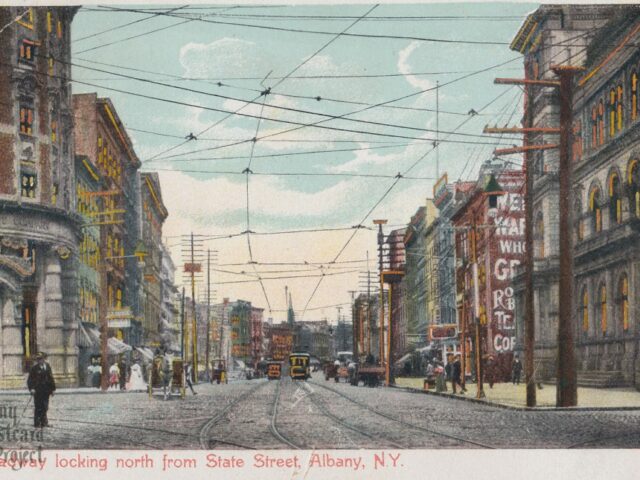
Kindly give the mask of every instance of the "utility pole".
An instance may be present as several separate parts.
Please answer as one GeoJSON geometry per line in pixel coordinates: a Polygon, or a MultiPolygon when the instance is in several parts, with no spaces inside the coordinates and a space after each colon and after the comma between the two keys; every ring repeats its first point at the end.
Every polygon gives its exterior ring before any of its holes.
{"type": "Polygon", "coordinates": [[[192,328],[192,354],[193,370],[192,368],[193,376],[193,382],[197,384],[198,372],[197,345],[197,317],[195,291],[195,274],[194,245],[194,237],[192,231],[191,236],[191,262],[192,266],[191,271],[191,282],[192,304],[193,311],[192,328]]]}
{"type": "Polygon", "coordinates": [[[552,66],[551,68],[560,78],[559,96],[560,104],[560,129],[559,182],[559,242],[559,308],[558,343],[557,388],[556,406],[560,407],[577,406],[577,379],[575,355],[573,311],[573,248],[572,234],[573,206],[571,201],[572,195],[572,165],[570,154],[571,127],[573,122],[572,101],[573,88],[572,83],[573,75],[582,69],[568,66],[552,66]]]}
{"type": "Polygon", "coordinates": [[[357,362],[359,357],[359,347],[358,343],[359,335],[359,319],[356,318],[357,315],[355,301],[355,295],[356,291],[350,290],[352,305],[352,339],[353,337],[352,346],[353,359],[357,362]]]}
{"type": "Polygon", "coordinates": [[[381,219],[379,220],[374,220],[374,224],[378,225],[378,232],[377,239],[378,243],[379,265],[380,289],[380,304],[379,308],[380,312],[379,341],[379,353],[380,365],[384,367],[384,321],[385,317],[384,302],[384,294],[383,271],[384,267],[383,262],[383,254],[384,234],[381,226],[387,223],[387,219],[381,219]]]}
{"type": "Polygon", "coordinates": [[[483,386],[482,350],[482,343],[480,311],[479,277],[478,274],[477,249],[477,229],[476,220],[474,216],[471,234],[472,269],[474,296],[474,313],[475,335],[475,342],[476,346],[475,351],[477,386],[476,398],[480,399],[485,397],[483,386]]]}
{"type": "Polygon", "coordinates": [[[208,248],[207,253],[207,297],[206,320],[206,336],[207,334],[206,342],[205,367],[206,377],[209,381],[211,377],[210,366],[210,342],[211,338],[210,323],[210,260],[210,251],[208,248]]]}
{"type": "Polygon", "coordinates": [[[371,353],[371,300],[371,279],[369,261],[369,253],[367,249],[367,321],[367,356],[371,353]]]}
{"type": "Polygon", "coordinates": [[[528,153],[535,150],[543,150],[559,148],[559,280],[559,295],[557,389],[556,407],[577,406],[577,379],[575,359],[573,308],[573,250],[572,227],[573,220],[572,189],[572,166],[570,157],[571,137],[571,129],[573,121],[572,103],[573,87],[572,82],[573,76],[585,68],[560,65],[553,65],[549,68],[558,76],[560,80],[512,79],[496,79],[493,83],[506,84],[523,84],[528,87],[535,86],[559,88],[560,112],[560,128],[533,127],[532,98],[528,89],[526,99],[527,103],[525,113],[528,124],[523,128],[485,128],[485,133],[551,133],[560,135],[559,144],[529,145],[526,135],[524,146],[497,150],[493,154],[500,155],[518,153],[525,153],[526,183],[526,230],[527,269],[525,273],[525,316],[525,375],[527,383],[527,406],[535,406],[534,349],[535,336],[533,290],[533,239],[532,235],[533,221],[533,174],[528,153]]]}
{"type": "Polygon", "coordinates": [[[182,290],[181,301],[181,357],[184,361],[185,357],[185,339],[186,341],[185,332],[185,289],[183,286],[182,290]]]}

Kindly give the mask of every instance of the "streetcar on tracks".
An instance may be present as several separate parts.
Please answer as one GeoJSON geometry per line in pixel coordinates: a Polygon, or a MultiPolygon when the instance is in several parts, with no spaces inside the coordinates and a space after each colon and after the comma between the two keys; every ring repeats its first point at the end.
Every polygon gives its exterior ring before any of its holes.
{"type": "Polygon", "coordinates": [[[281,362],[277,361],[269,361],[266,366],[267,370],[267,376],[268,380],[275,380],[280,379],[281,375],[282,366],[281,362]]]}
{"type": "Polygon", "coordinates": [[[306,353],[291,353],[289,356],[289,370],[291,379],[295,380],[298,379],[306,380],[311,377],[310,370],[310,354],[306,353]]]}

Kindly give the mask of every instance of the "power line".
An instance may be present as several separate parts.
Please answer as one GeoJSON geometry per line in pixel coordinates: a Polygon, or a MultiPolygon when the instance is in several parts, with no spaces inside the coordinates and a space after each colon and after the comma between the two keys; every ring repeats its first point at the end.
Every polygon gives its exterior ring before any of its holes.
{"type": "MultiPolygon", "coordinates": [[[[188,21],[199,21],[214,24],[232,26],[278,31],[320,35],[339,35],[347,37],[377,39],[404,40],[420,41],[424,42],[448,44],[455,44],[501,46],[508,46],[510,42],[504,42],[480,40],[454,40],[439,38],[435,38],[411,36],[353,33],[347,33],[331,32],[319,30],[314,30],[290,28],[234,22],[225,22],[214,20],[199,18],[192,18],[188,21]]],[[[142,13],[136,9],[128,9],[109,7],[110,9],[123,12],[142,13]]],[[[162,15],[179,18],[189,18],[184,15],[173,14],[165,12],[158,12],[162,15]]]]}
{"type": "MultiPolygon", "coordinates": [[[[318,172],[260,172],[252,171],[251,175],[266,176],[295,176],[302,177],[306,176],[313,177],[343,177],[366,178],[397,178],[400,180],[436,180],[436,177],[412,177],[395,174],[362,174],[343,172],[330,173],[318,172]]],[[[154,168],[153,171],[181,172],[186,173],[196,173],[222,175],[245,175],[245,172],[231,171],[218,171],[175,168],[154,168]]]]}
{"type": "MultiPolygon", "coordinates": [[[[77,43],[98,36],[136,24],[150,20],[159,16],[160,13],[153,14],[153,15],[124,24],[114,27],[95,33],[78,38],[72,41],[72,43],[77,43]]],[[[186,6],[170,9],[169,12],[174,12],[181,9],[185,8],[186,6]]]]}
{"type": "MultiPolygon", "coordinates": [[[[408,125],[401,125],[375,121],[350,118],[346,118],[342,116],[319,112],[276,105],[265,105],[263,102],[261,109],[265,106],[269,108],[291,112],[325,117],[328,119],[340,119],[345,121],[369,125],[380,126],[423,132],[438,132],[432,129],[416,127],[408,125]]],[[[65,62],[61,60],[55,60],[62,63],[94,71],[98,71],[129,79],[174,89],[191,93],[195,93],[222,99],[240,102],[245,102],[249,104],[256,104],[255,100],[249,100],[183,87],[178,86],[152,80],[119,73],[76,64],[72,62],[65,62]]],[[[256,119],[256,115],[236,112],[210,107],[208,108],[223,113],[233,113],[237,115],[256,119]]],[[[300,125],[300,122],[293,122],[270,117],[261,117],[265,120],[283,123],[300,125]]],[[[464,133],[456,133],[456,135],[478,138],[485,138],[481,135],[464,133]]],[[[358,104],[370,107],[373,105],[358,102],[358,104]]],[[[284,77],[276,85],[283,81],[288,77],[284,77]]],[[[446,131],[441,131],[437,133],[451,133],[446,131]]],[[[270,88],[269,92],[275,94],[270,88]]],[[[313,57],[309,57],[306,61],[313,57]]]]}

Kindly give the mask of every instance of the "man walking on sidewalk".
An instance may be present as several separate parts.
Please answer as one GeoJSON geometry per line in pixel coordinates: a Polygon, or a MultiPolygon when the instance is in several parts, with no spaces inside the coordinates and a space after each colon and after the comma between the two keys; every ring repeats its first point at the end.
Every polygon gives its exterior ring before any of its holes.
{"type": "Polygon", "coordinates": [[[50,365],[45,360],[45,355],[41,352],[36,355],[37,362],[30,370],[27,382],[27,386],[30,392],[34,397],[34,427],[39,428],[49,426],[47,416],[49,401],[49,397],[53,395],[56,389],[55,383],[50,365]]]}
{"type": "Polygon", "coordinates": [[[519,386],[521,376],[522,368],[522,364],[520,360],[519,359],[518,355],[515,355],[512,366],[512,381],[514,385],[518,384],[519,386]]]}
{"type": "Polygon", "coordinates": [[[456,355],[455,359],[452,365],[451,372],[452,390],[455,395],[457,393],[456,386],[457,384],[460,388],[460,393],[463,394],[467,391],[462,385],[461,382],[461,374],[462,376],[461,366],[460,355],[456,355]]]}

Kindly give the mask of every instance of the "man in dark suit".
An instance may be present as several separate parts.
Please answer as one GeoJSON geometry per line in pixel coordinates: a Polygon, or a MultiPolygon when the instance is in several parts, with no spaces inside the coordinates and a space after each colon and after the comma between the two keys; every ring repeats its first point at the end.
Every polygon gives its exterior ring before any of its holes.
{"type": "Polygon", "coordinates": [[[49,402],[49,397],[53,395],[56,389],[55,383],[50,365],[45,360],[46,356],[42,353],[38,353],[36,356],[37,363],[31,367],[27,381],[27,385],[30,392],[34,397],[34,425],[36,428],[47,427],[48,425],[47,413],[49,402]]]}

